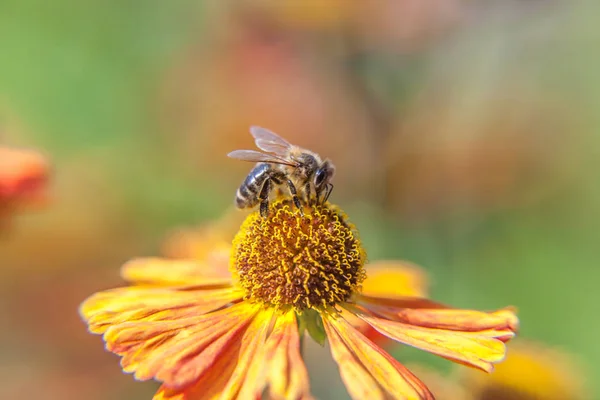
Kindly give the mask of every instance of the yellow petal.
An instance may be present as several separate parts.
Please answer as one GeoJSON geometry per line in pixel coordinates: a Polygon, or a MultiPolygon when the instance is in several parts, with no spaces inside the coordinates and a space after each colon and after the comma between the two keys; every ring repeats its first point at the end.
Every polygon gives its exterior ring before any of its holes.
{"type": "Polygon", "coordinates": [[[433,400],[433,396],[421,381],[393,358],[366,338],[346,321],[334,315],[324,314],[323,319],[324,323],[333,356],[339,367],[342,378],[352,398],[357,400],[368,399],[384,399],[421,400],[428,399],[433,400]]]}
{"type": "Polygon", "coordinates": [[[424,271],[415,265],[405,261],[378,261],[368,265],[366,269],[367,273],[367,277],[362,286],[362,293],[367,296],[392,298],[403,297],[423,297],[427,295],[427,279],[424,271]]]}
{"type": "Polygon", "coordinates": [[[493,364],[504,359],[506,351],[505,344],[498,337],[505,339],[515,334],[509,329],[488,329],[480,331],[473,331],[463,332],[454,330],[436,329],[410,325],[405,323],[378,318],[365,311],[353,307],[352,311],[378,331],[394,340],[441,356],[459,362],[490,372],[493,368],[493,364]]]}
{"type": "Polygon", "coordinates": [[[238,299],[243,295],[235,289],[230,287],[219,289],[202,290],[201,287],[193,288],[136,287],[125,287],[104,291],[93,295],[84,301],[80,307],[80,314],[89,325],[89,330],[94,333],[104,333],[110,326],[133,321],[161,321],[178,319],[188,316],[198,316],[222,307],[238,299]]]}
{"type": "Polygon", "coordinates": [[[188,259],[181,259],[177,260],[162,258],[138,258],[128,262],[122,267],[121,274],[125,280],[141,284],[160,285],[167,286],[190,285],[229,285],[232,281],[230,275],[223,274],[222,266],[218,263],[188,259]]]}

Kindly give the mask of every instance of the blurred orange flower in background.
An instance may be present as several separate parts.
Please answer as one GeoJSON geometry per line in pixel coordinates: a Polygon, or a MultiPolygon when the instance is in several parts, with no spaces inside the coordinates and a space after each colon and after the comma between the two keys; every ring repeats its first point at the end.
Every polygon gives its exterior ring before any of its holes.
{"type": "Polygon", "coordinates": [[[28,150],[5,147],[0,147],[0,225],[2,225],[11,213],[18,211],[21,208],[34,208],[45,204],[48,199],[46,188],[49,172],[49,164],[45,157],[38,152],[33,150],[28,150]]]}
{"type": "Polygon", "coordinates": [[[122,368],[140,380],[155,379],[163,383],[154,399],[257,398],[267,386],[273,398],[311,398],[307,372],[301,354],[301,338],[306,330],[318,343],[328,339],[346,387],[353,398],[432,399],[432,394],[419,379],[354,327],[351,322],[358,319],[391,339],[488,372],[505,356],[505,343],[515,335],[518,321],[512,309],[504,309],[489,313],[454,309],[420,297],[423,278],[417,273],[385,268],[381,263],[370,284],[363,268],[365,256],[354,228],[337,208],[328,205],[315,208],[303,217],[297,216],[286,200],[273,203],[271,213],[265,220],[256,212],[248,216],[234,239],[230,262],[232,276],[223,276],[224,263],[211,258],[211,251],[201,251],[205,259],[174,259],[154,258],[133,260],[123,267],[122,276],[135,285],[97,293],[82,303],[80,310],[92,333],[103,334],[107,349],[121,356],[122,368]],[[378,285],[384,278],[390,285],[378,285]]]}

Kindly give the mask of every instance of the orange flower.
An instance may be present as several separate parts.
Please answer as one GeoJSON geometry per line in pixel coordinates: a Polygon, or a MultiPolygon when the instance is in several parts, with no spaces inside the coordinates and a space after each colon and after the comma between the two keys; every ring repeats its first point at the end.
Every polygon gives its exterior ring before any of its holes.
{"type": "MultiPolygon", "coordinates": [[[[271,207],[269,217],[263,218],[256,212],[248,216],[234,239],[230,259],[231,277],[225,277],[210,264],[195,260],[139,259],[125,264],[121,275],[135,286],[104,291],[91,296],[81,305],[80,312],[92,333],[103,334],[107,349],[121,356],[122,369],[140,380],[155,379],[163,383],[154,399],[258,399],[266,388],[273,399],[312,399],[300,346],[302,335],[307,332],[320,343],[327,339],[349,393],[355,399],[433,399],[433,395],[418,378],[354,327],[350,318],[357,318],[391,339],[488,372],[505,357],[505,342],[514,337],[518,322],[513,310],[504,309],[490,313],[453,309],[420,297],[410,297],[394,292],[394,285],[374,286],[365,279],[365,255],[354,228],[339,209],[329,204],[306,209],[301,217],[287,201],[276,201],[271,207]]],[[[387,272],[390,283],[400,277],[392,271],[387,272]]]]}
{"type": "Polygon", "coordinates": [[[0,224],[2,221],[3,215],[22,205],[33,206],[45,202],[45,194],[43,190],[47,180],[49,167],[45,158],[35,151],[14,149],[15,148],[0,147],[0,224]]]}

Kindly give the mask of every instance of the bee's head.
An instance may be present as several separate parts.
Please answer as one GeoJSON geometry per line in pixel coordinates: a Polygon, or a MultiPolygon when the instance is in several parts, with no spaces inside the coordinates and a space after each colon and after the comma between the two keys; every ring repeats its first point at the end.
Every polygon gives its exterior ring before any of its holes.
{"type": "Polygon", "coordinates": [[[318,194],[322,192],[330,183],[333,177],[335,172],[335,168],[333,164],[329,160],[325,160],[316,170],[314,176],[314,185],[315,189],[318,194]]]}

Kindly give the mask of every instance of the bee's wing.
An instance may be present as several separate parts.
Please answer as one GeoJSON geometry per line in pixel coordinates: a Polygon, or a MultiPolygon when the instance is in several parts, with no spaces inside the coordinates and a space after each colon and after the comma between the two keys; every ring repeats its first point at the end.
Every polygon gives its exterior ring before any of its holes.
{"type": "Polygon", "coordinates": [[[256,146],[264,151],[276,154],[282,156],[287,154],[292,145],[284,139],[275,133],[264,128],[256,126],[252,126],[250,129],[250,132],[255,139],[256,146]]]}
{"type": "Polygon", "coordinates": [[[256,162],[264,162],[269,163],[282,164],[292,166],[298,166],[298,164],[286,159],[278,157],[274,155],[267,154],[252,150],[236,150],[229,153],[228,157],[245,161],[256,162]]]}

